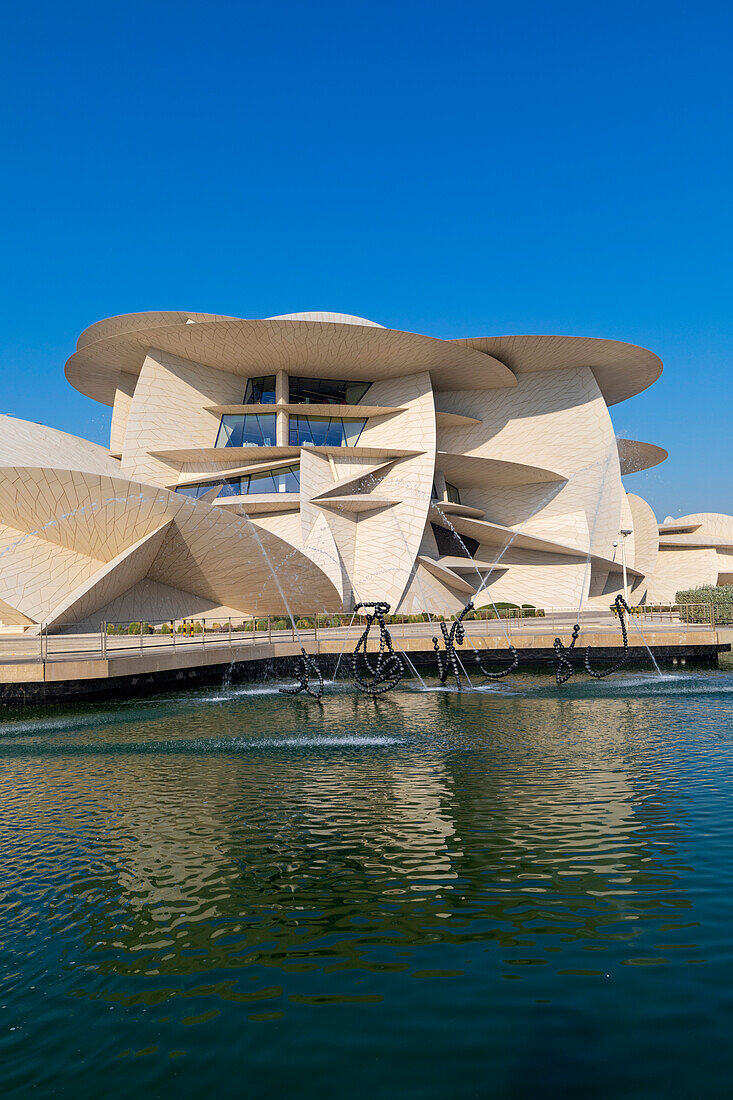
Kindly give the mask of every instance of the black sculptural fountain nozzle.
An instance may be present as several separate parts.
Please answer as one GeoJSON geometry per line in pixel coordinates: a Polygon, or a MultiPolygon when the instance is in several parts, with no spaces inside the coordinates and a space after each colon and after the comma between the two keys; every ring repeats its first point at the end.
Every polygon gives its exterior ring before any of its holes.
{"type": "Polygon", "coordinates": [[[301,646],[301,655],[298,660],[298,669],[297,676],[299,683],[295,688],[279,688],[280,693],[293,696],[304,692],[317,701],[320,701],[324,691],[324,680],[321,672],[313,657],[307,654],[305,649],[301,646]],[[318,681],[315,688],[311,687],[311,675],[318,681]]]}
{"type": "MultiPolygon", "coordinates": [[[[474,610],[473,602],[469,601],[457,616],[449,631],[445,622],[441,622],[440,626],[445,648],[445,654],[440,653],[438,639],[435,635],[432,639],[438,665],[439,676],[441,684],[445,684],[451,669],[459,689],[462,687],[460,673],[461,663],[455,650],[455,645],[462,645],[465,637],[464,617],[474,610]]],[[[519,656],[515,647],[509,642],[509,649],[512,655],[512,660],[509,666],[499,671],[491,672],[487,671],[481,661],[478,651],[474,648],[475,661],[484,678],[496,680],[501,679],[517,668],[519,661],[519,656]]]]}
{"type": "Polygon", "coordinates": [[[473,605],[470,601],[455,619],[449,631],[445,622],[439,623],[445,648],[442,654],[440,650],[437,635],[432,638],[433,646],[436,656],[440,682],[444,685],[447,681],[450,671],[452,671],[458,688],[462,687],[461,676],[461,667],[454,645],[462,645],[465,637],[465,629],[463,623],[463,619],[468,612],[473,609],[473,605]]]}
{"type": "Polygon", "coordinates": [[[567,654],[574,650],[580,631],[580,624],[576,622],[573,628],[571,644],[567,648],[560,638],[556,637],[553,643],[553,647],[555,654],[555,670],[556,682],[558,686],[564,685],[574,673],[574,667],[567,654]]]}
{"type": "Polygon", "coordinates": [[[385,622],[385,615],[389,613],[391,604],[379,601],[358,602],[354,609],[354,615],[364,608],[367,620],[366,626],[352,654],[351,661],[354,683],[357,689],[363,693],[373,696],[381,695],[395,688],[405,674],[405,667],[400,657],[395,653],[390,633],[385,622]],[[366,651],[371,628],[376,620],[380,633],[378,653],[371,655],[366,651]],[[368,674],[369,679],[362,675],[359,668],[360,658],[368,674]]]}
{"type": "MultiPolygon", "coordinates": [[[[630,614],[630,609],[623,595],[619,594],[615,598],[613,607],[620,623],[623,647],[622,655],[613,665],[603,670],[594,670],[590,663],[590,647],[586,648],[584,659],[584,667],[589,676],[595,679],[602,679],[619,670],[629,659],[628,629],[625,615],[630,614]]],[[[574,667],[568,655],[574,648],[580,632],[580,625],[576,623],[573,629],[572,640],[569,646],[565,647],[560,638],[555,638],[553,645],[556,662],[556,681],[559,687],[566,683],[574,673],[574,667]]]]}
{"type": "Polygon", "coordinates": [[[591,668],[590,661],[590,646],[586,649],[584,665],[587,672],[593,679],[602,679],[619,670],[627,661],[629,656],[628,637],[628,630],[625,615],[630,614],[630,609],[623,595],[619,594],[614,601],[615,612],[619,619],[621,630],[623,646],[623,653],[619,660],[613,665],[607,669],[597,671],[591,668]]]}

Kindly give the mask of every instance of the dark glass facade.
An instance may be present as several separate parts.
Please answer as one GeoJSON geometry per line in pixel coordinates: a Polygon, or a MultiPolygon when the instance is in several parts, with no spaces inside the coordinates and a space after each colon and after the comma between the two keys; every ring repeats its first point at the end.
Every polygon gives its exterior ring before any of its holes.
{"type": "Polygon", "coordinates": [[[358,404],[369,388],[372,383],[290,376],[289,382],[289,403],[352,404],[358,404]]]}
{"type": "Polygon", "coordinates": [[[441,556],[474,557],[479,545],[478,541],[466,535],[460,535],[456,532],[437,524],[431,523],[438,551],[441,556]]]}
{"type": "Polygon", "coordinates": [[[217,447],[268,446],[276,446],[276,414],[226,414],[222,416],[220,426],[215,445],[217,447]]]}
{"type": "Polygon", "coordinates": [[[357,444],[366,423],[366,419],[350,420],[337,417],[321,417],[290,414],[289,420],[289,446],[305,445],[349,447],[357,444]]]}
{"type": "Polygon", "coordinates": [[[194,485],[181,487],[176,492],[190,497],[199,498],[215,487],[221,488],[216,497],[237,496],[253,494],[298,493],[300,486],[299,465],[290,465],[271,470],[260,471],[238,477],[207,481],[194,485]]]}
{"type": "MultiPolygon", "coordinates": [[[[445,483],[446,491],[446,495],[445,499],[449,502],[457,504],[461,504],[460,494],[458,488],[447,482],[445,483]]],[[[432,490],[432,500],[439,501],[442,499],[439,495],[435,483],[433,483],[432,490]]]]}
{"type": "Polygon", "coordinates": [[[276,375],[269,375],[267,376],[261,376],[248,379],[242,404],[275,404],[276,399],[275,384],[276,375]]]}

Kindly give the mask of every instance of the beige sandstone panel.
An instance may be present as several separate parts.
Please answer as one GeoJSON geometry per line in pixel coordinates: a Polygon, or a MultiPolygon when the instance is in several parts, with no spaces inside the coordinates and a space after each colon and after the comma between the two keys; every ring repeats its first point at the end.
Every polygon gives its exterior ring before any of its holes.
{"type": "MultiPolygon", "coordinates": [[[[399,487],[383,491],[389,475],[405,464],[405,460],[398,461],[366,460],[348,454],[348,447],[344,452],[331,458],[304,450],[301,455],[301,517],[305,551],[333,578],[323,562],[329,560],[335,546],[340,567],[340,586],[346,608],[361,599],[376,598],[369,594],[363,596],[360,589],[370,592],[371,576],[360,576],[356,561],[357,538],[366,514],[351,510],[349,498],[355,494],[366,497],[373,495],[381,500],[388,497],[400,501],[402,493],[399,487]],[[342,502],[329,503],[329,495],[337,494],[345,498],[342,502]],[[320,542],[314,541],[316,526],[322,535],[320,542]]],[[[384,438],[380,433],[376,445],[381,446],[384,438]]]]}
{"type": "Polygon", "coordinates": [[[665,449],[654,444],[622,438],[617,438],[617,444],[622,476],[649,469],[666,460],[668,453],[665,449]]]}
{"type": "Polygon", "coordinates": [[[288,570],[279,580],[286,594],[298,597],[301,589],[307,592],[306,608],[340,609],[341,603],[336,590],[323,572],[298,550],[268,531],[254,527],[247,518],[150,486],[73,471],[7,469],[0,471],[0,511],[18,531],[32,532],[30,537],[45,547],[45,556],[53,563],[68,563],[66,585],[44,587],[43,598],[34,597],[33,609],[9,595],[8,602],[33,618],[55,606],[100,567],[172,517],[176,522],[151,570],[151,576],[166,584],[242,611],[281,611],[285,608],[272,574],[288,562],[288,570]]]}
{"type": "Polygon", "coordinates": [[[49,628],[58,627],[87,618],[97,609],[117,598],[145,577],[154,559],[162,545],[165,534],[173,521],[167,519],[157,530],[145,536],[108,563],[104,565],[75,591],[65,596],[59,605],[47,613],[45,620],[49,628]]]}
{"type": "MultiPolygon", "coordinates": [[[[79,345],[66,364],[65,373],[71,384],[91,398],[112,405],[116,378],[119,371],[139,374],[147,349],[154,347],[170,355],[243,376],[274,373],[281,369],[297,375],[366,380],[386,375],[390,377],[409,376],[418,371],[433,370],[438,377],[450,379],[451,387],[491,388],[515,385],[514,374],[502,363],[481,351],[432,337],[370,326],[303,320],[250,320],[230,318],[188,323],[139,324],[109,335],[79,345]]],[[[232,404],[231,400],[209,403],[232,404]]]]}
{"type": "MultiPolygon", "coordinates": [[[[271,532],[296,548],[301,548],[300,516],[296,506],[296,510],[292,511],[273,512],[262,514],[255,514],[250,517],[258,527],[271,532]]],[[[256,500],[256,494],[249,499],[256,500]]]]}
{"type": "Polygon", "coordinates": [[[409,377],[376,382],[369,391],[370,400],[377,404],[404,407],[405,411],[385,422],[375,421],[367,423],[359,443],[369,447],[389,446],[390,442],[408,450],[419,450],[423,453],[402,460],[379,477],[373,490],[380,498],[395,501],[395,506],[380,512],[360,514],[356,527],[356,551],[352,584],[358,600],[386,600],[394,608],[400,604],[411,580],[426,524],[431,498],[436,449],[435,408],[430,377],[426,372],[409,377]]]}
{"type": "Polygon", "coordinates": [[[662,532],[663,545],[697,547],[716,546],[724,549],[728,547],[733,548],[733,516],[719,513],[698,513],[682,517],[674,522],[676,526],[693,528],[679,533],[672,533],[662,532]]]}
{"type": "Polygon", "coordinates": [[[627,494],[635,537],[635,555],[632,563],[636,569],[645,575],[648,583],[655,573],[657,562],[659,546],[659,539],[657,522],[653,511],[648,503],[642,498],[633,494],[627,494]]]}
{"type": "MultiPolygon", "coordinates": [[[[419,563],[398,608],[399,614],[420,614],[426,611],[443,616],[450,616],[460,611],[469,597],[464,593],[457,593],[428,571],[423,565],[419,563]]],[[[440,637],[438,628],[435,633],[440,637]]]]}
{"type": "Polygon", "coordinates": [[[0,599],[0,625],[17,626],[24,626],[32,624],[33,620],[23,614],[9,604],[0,599]]]}
{"type": "Polygon", "coordinates": [[[120,372],[117,382],[110,428],[110,453],[115,456],[122,456],[127,422],[137,379],[134,375],[120,372]]]}
{"type": "Polygon", "coordinates": [[[352,603],[352,584],[356,538],[356,517],[322,508],[312,500],[322,494],[330,491],[345,478],[363,474],[376,464],[351,457],[341,460],[338,465],[327,456],[303,449],[301,453],[300,498],[301,544],[308,547],[307,554],[323,568],[325,562],[330,562],[327,575],[333,579],[346,607],[352,603]]]}
{"type": "Polygon", "coordinates": [[[713,585],[726,582],[733,559],[733,517],[725,514],[715,513],[697,513],[681,517],[670,524],[663,524],[660,529],[660,542],[656,574],[648,598],[661,602],[674,602],[676,592],[704,585],[713,585]]]}
{"type": "Polygon", "coordinates": [[[339,553],[333,533],[324,513],[317,518],[303,547],[303,551],[329,578],[339,593],[343,604],[346,590],[350,590],[350,583],[343,567],[342,559],[339,553]]]}
{"type": "Polygon", "coordinates": [[[715,549],[674,549],[660,546],[656,571],[650,586],[648,599],[654,602],[675,603],[677,591],[685,590],[703,585],[716,585],[718,575],[718,557],[715,549]]]}
{"type": "Polygon", "coordinates": [[[57,468],[64,469],[77,469],[93,473],[102,473],[114,476],[120,473],[119,463],[112,459],[105,448],[76,436],[41,425],[0,414],[0,466],[57,468]]]}
{"type": "Polygon", "coordinates": [[[76,624],[78,630],[98,631],[100,622],[129,623],[134,621],[163,622],[171,619],[196,618],[206,618],[212,620],[224,620],[232,617],[239,621],[243,614],[238,610],[223,606],[192,593],[179,590],[148,578],[144,578],[110,603],[97,609],[93,614],[76,624]]]}
{"type": "Polygon", "coordinates": [[[178,325],[193,322],[201,322],[227,319],[226,315],[217,315],[184,311],[146,311],[109,317],[96,322],[86,328],[80,335],[77,341],[78,350],[103,340],[130,332],[143,331],[147,329],[178,325]]]}
{"type": "Polygon", "coordinates": [[[597,567],[592,570],[591,580],[588,597],[588,604],[596,607],[607,606],[609,602],[604,594],[608,589],[616,584],[616,580],[611,578],[611,571],[608,567],[604,569],[597,567]]]}
{"type": "Polygon", "coordinates": [[[10,526],[32,534],[45,541],[101,562],[109,561],[143,536],[152,532],[178,506],[179,499],[166,491],[116,478],[78,471],[30,468],[0,468],[0,514],[10,526]]]}
{"type": "Polygon", "coordinates": [[[287,611],[286,599],[292,611],[336,611],[342,606],[339,594],[327,577],[309,558],[279,537],[247,519],[208,505],[182,498],[173,525],[149,573],[151,578],[242,611],[263,613],[287,611]]]}
{"type": "MultiPolygon", "coordinates": [[[[318,506],[312,503],[313,498],[332,489],[338,479],[333,462],[329,461],[329,457],[306,449],[300,452],[300,507],[301,543],[307,541],[314,524],[323,511],[318,506]]],[[[357,468],[359,473],[363,472],[364,462],[359,460],[357,468]]]]}
{"type": "MultiPolygon", "coordinates": [[[[87,581],[99,569],[101,562],[86,555],[54,544],[33,534],[2,525],[0,529],[0,599],[28,619],[38,622],[43,621],[49,609],[65,598],[68,593],[87,581]]],[[[0,617],[9,622],[3,611],[0,617]]]]}
{"type": "Polygon", "coordinates": [[[477,607],[490,606],[492,602],[528,603],[540,607],[554,607],[574,610],[586,601],[590,571],[581,560],[564,558],[560,555],[542,555],[519,551],[506,562],[502,559],[502,565],[508,565],[506,572],[500,575],[491,574],[486,590],[475,600],[477,607]]]}
{"type": "MultiPolygon", "coordinates": [[[[323,515],[318,515],[305,543],[302,542],[301,519],[299,511],[256,514],[252,517],[252,521],[258,528],[271,533],[308,557],[331,581],[343,600],[343,590],[344,576],[339,555],[333,536],[323,515]]],[[[307,587],[301,591],[296,573],[293,567],[290,571],[290,581],[307,607],[308,595],[307,587]]],[[[285,569],[290,567],[286,558],[285,569]]]]}
{"type": "Polygon", "coordinates": [[[587,337],[539,335],[509,336],[469,338],[458,339],[457,343],[479,349],[498,358],[516,373],[552,371],[560,369],[591,369],[608,405],[631,397],[650,386],[662,372],[662,361],[648,349],[619,341],[587,337]]]}
{"type": "Polygon", "coordinates": [[[484,393],[441,393],[437,400],[440,409],[480,418],[483,423],[474,427],[439,429],[438,438],[442,448],[557,470],[568,480],[565,485],[471,488],[461,494],[462,502],[484,509],[487,519],[532,532],[536,529],[549,537],[553,519],[582,512],[586,517],[591,552],[605,558],[611,558],[620,524],[623,494],[617,446],[608,410],[591,370],[584,368],[518,375],[516,390],[496,391],[488,402],[484,393]]]}
{"type": "Polygon", "coordinates": [[[717,560],[718,574],[717,583],[721,585],[728,585],[733,584],[733,550],[717,550],[717,560]]]}
{"type": "Polygon", "coordinates": [[[206,410],[206,406],[242,401],[244,386],[243,379],[229,373],[214,370],[160,351],[150,350],[145,357],[128,413],[121,472],[128,477],[163,486],[175,481],[177,467],[152,457],[150,453],[180,448],[214,447],[221,419],[206,410]]]}
{"type": "Polygon", "coordinates": [[[577,511],[572,513],[547,515],[542,513],[538,516],[534,517],[521,526],[520,534],[544,538],[554,541],[566,547],[577,549],[586,554],[590,552],[590,537],[587,514],[583,511],[577,511]]]}

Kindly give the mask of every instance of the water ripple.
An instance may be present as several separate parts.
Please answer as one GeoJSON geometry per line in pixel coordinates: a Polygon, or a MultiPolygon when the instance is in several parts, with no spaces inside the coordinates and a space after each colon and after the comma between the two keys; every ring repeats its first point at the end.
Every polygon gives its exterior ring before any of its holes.
{"type": "Polygon", "coordinates": [[[733,822],[733,675],[689,672],[662,678],[633,673],[596,685],[580,679],[559,693],[548,676],[526,674],[482,691],[400,690],[375,701],[333,684],[321,707],[262,685],[110,705],[4,714],[0,727],[0,849],[4,880],[0,897],[0,1043],[4,1096],[48,1095],[91,1096],[240,1094],[326,1096],[391,1097],[570,1095],[667,1097],[730,1092],[733,1062],[727,1037],[733,957],[729,931],[733,875],[728,846],[733,822]]]}

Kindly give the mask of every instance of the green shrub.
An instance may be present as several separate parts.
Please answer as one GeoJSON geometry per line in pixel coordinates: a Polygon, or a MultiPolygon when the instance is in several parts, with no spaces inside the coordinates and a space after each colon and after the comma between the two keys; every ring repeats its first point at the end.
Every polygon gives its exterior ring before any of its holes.
{"type": "Polygon", "coordinates": [[[689,622],[711,622],[710,604],[712,606],[715,623],[728,623],[733,621],[733,585],[706,585],[691,589],[678,591],[676,595],[676,602],[684,608],[683,616],[689,622]],[[708,605],[706,606],[690,606],[686,609],[684,605],[708,605]]]}
{"type": "Polygon", "coordinates": [[[141,624],[138,622],[131,622],[127,628],[127,635],[140,635],[141,631],[141,624]]]}
{"type": "Polygon", "coordinates": [[[268,630],[268,619],[262,618],[257,620],[256,625],[256,630],[259,632],[264,632],[268,630]]]}
{"type": "Polygon", "coordinates": [[[290,628],[290,624],[289,620],[282,618],[274,621],[272,625],[274,630],[285,630],[290,628]]]}
{"type": "Polygon", "coordinates": [[[306,618],[302,618],[297,620],[296,624],[296,629],[301,630],[309,629],[313,627],[313,624],[311,620],[306,618]]]}

